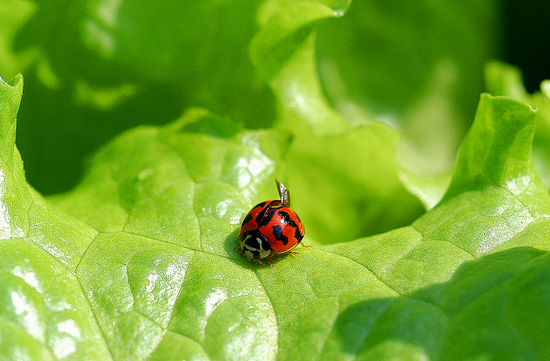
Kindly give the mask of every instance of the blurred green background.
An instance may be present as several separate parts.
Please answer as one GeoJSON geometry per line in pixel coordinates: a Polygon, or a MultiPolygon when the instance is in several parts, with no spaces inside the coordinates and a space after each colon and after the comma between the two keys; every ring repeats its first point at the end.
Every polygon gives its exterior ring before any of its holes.
{"type": "MultiPolygon", "coordinates": [[[[22,154],[28,181],[42,194],[51,195],[71,189],[81,177],[87,160],[99,147],[123,131],[140,124],[165,124],[177,118],[187,106],[201,106],[252,128],[271,126],[276,116],[275,101],[270,89],[259,77],[249,59],[248,44],[258,29],[262,3],[255,1],[101,1],[97,0],[61,1],[0,0],[0,75],[7,80],[21,72],[25,78],[24,94],[18,118],[17,145],[22,154]]],[[[521,67],[528,91],[537,91],[541,79],[550,78],[549,54],[550,34],[546,27],[550,12],[550,2],[539,0],[522,1],[471,1],[455,6],[442,1],[404,3],[397,1],[353,1],[345,16],[318,24],[318,71],[328,99],[351,123],[359,124],[372,118],[392,125],[410,139],[420,136],[421,149],[426,126],[410,120],[423,117],[422,104],[433,93],[444,93],[452,102],[452,118],[434,126],[440,142],[426,151],[430,168],[425,173],[438,174],[448,169],[460,140],[472,120],[483,84],[483,66],[488,59],[496,58],[521,67]],[[441,88],[430,88],[434,83],[441,88]]]]}

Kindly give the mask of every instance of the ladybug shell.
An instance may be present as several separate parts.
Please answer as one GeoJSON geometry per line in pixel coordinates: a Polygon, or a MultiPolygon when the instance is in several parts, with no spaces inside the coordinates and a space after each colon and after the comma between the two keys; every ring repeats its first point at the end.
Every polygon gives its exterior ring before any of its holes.
{"type": "Polygon", "coordinates": [[[300,243],[305,233],[304,227],[298,215],[290,208],[285,206],[278,200],[268,200],[258,204],[248,213],[243,221],[239,236],[250,231],[257,231],[263,235],[270,245],[273,252],[278,254],[288,252],[300,243]]]}

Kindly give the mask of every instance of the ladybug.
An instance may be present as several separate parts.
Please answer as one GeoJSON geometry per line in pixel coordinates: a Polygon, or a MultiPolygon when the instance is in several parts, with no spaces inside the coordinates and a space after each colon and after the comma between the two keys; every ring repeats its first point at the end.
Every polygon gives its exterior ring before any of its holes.
{"type": "MultiPolygon", "coordinates": [[[[290,208],[290,194],[286,187],[281,183],[275,180],[278,190],[280,196],[280,200],[269,200],[259,203],[250,210],[244,219],[242,223],[239,235],[240,247],[236,247],[235,250],[243,255],[247,260],[261,264],[261,259],[267,257],[270,265],[273,266],[271,259],[274,254],[282,254],[288,252],[293,255],[298,254],[295,252],[289,252],[300,243],[305,233],[305,229],[298,215],[290,208]]],[[[301,245],[306,248],[313,248],[309,246],[301,245]]]]}

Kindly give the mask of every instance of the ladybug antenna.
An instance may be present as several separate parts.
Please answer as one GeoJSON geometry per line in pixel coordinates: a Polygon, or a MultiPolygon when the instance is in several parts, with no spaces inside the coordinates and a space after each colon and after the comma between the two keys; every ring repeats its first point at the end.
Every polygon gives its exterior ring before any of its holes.
{"type": "Polygon", "coordinates": [[[281,202],[285,207],[289,207],[290,205],[290,194],[288,190],[284,184],[279,182],[280,181],[275,180],[280,197],[281,202]]]}

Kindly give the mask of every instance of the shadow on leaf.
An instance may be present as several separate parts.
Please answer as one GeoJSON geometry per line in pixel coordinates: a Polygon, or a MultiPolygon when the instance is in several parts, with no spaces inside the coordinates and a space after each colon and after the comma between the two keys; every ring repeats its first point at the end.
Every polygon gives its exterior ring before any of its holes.
{"type": "Polygon", "coordinates": [[[329,359],[330,355],[347,354],[349,358],[382,359],[411,356],[430,359],[492,359],[496,360],[545,359],[550,355],[550,346],[548,342],[550,311],[550,257],[547,252],[528,247],[521,247],[490,254],[479,259],[463,263],[457,270],[450,281],[414,291],[403,296],[375,299],[354,304],[339,314],[323,351],[324,358],[329,359]]]}

